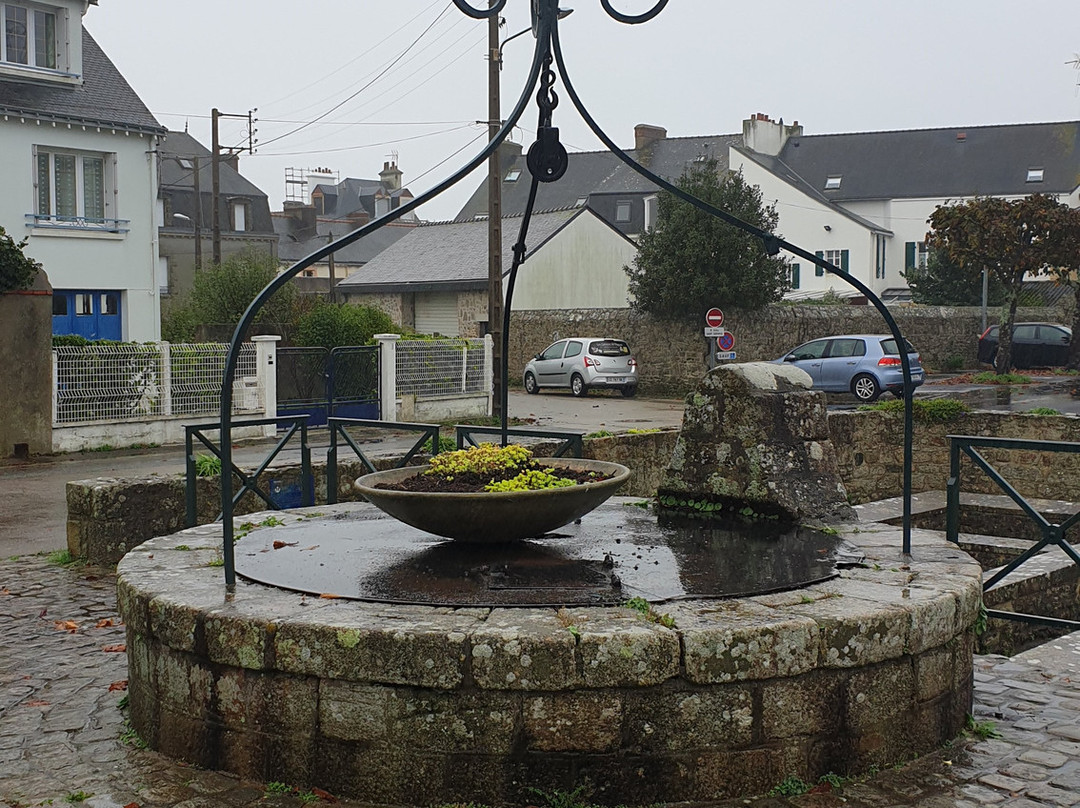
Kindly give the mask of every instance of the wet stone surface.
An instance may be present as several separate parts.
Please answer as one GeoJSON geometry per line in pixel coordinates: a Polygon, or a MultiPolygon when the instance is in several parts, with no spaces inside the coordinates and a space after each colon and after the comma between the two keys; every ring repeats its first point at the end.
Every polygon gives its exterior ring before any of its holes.
{"type": "MultiPolygon", "coordinates": [[[[173,808],[290,806],[302,804],[297,795],[268,795],[266,785],[186,766],[138,747],[127,737],[122,685],[127,678],[127,656],[118,649],[126,640],[115,605],[115,579],[110,570],[52,565],[39,555],[0,561],[0,803],[13,807],[60,805],[70,796],[93,795],[81,803],[92,808],[173,808]]],[[[999,738],[966,737],[917,761],[842,784],[840,791],[824,788],[800,797],[764,797],[711,803],[719,808],[798,806],[905,806],[974,808],[978,806],[1080,806],[1080,635],[1050,642],[1011,660],[1001,657],[976,657],[974,721],[993,721],[999,738]]],[[[596,738],[584,739],[598,747],[607,742],[604,705],[583,706],[597,711],[596,738]]],[[[550,721],[548,706],[537,704],[534,714],[550,721]]]]}

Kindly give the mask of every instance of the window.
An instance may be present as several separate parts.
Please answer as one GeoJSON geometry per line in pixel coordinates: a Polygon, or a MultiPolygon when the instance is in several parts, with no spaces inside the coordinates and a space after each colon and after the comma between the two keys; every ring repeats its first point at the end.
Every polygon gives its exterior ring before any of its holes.
{"type": "Polygon", "coordinates": [[[520,169],[515,168],[508,171],[504,179],[505,182],[516,182],[520,177],[522,173],[520,169]]]}
{"type": "Polygon", "coordinates": [[[628,223],[631,219],[631,202],[626,200],[616,202],[615,215],[615,221],[618,223],[628,223]]]}
{"type": "Polygon", "coordinates": [[[238,201],[233,201],[231,206],[232,216],[232,229],[235,231],[245,231],[249,229],[249,205],[247,201],[240,200],[238,201]]]}
{"type": "Polygon", "coordinates": [[[905,270],[920,269],[925,269],[927,265],[929,250],[927,242],[923,241],[919,242],[906,242],[905,247],[905,270]]]}
{"type": "Polygon", "coordinates": [[[1026,182],[1030,183],[1043,182],[1044,176],[1044,168],[1029,168],[1027,172],[1026,182]]]}
{"type": "Polygon", "coordinates": [[[824,356],[829,340],[820,340],[805,344],[795,349],[789,356],[795,361],[799,361],[811,359],[818,359],[824,356]]]}
{"type": "Polygon", "coordinates": [[[564,349],[567,344],[564,342],[557,342],[546,348],[540,358],[543,359],[558,359],[562,358],[564,349]]]}
{"type": "Polygon", "coordinates": [[[825,250],[822,256],[825,260],[845,272],[849,272],[848,255],[848,250],[825,250]]]}
{"type": "Polygon", "coordinates": [[[864,356],[866,352],[865,342],[860,339],[833,339],[829,351],[829,357],[847,357],[864,356]]]}
{"type": "Polygon", "coordinates": [[[58,66],[57,53],[57,31],[56,14],[52,11],[8,3],[0,6],[3,25],[3,38],[0,42],[0,61],[16,64],[55,70],[58,66]]]}
{"type": "Polygon", "coordinates": [[[75,314],[78,316],[92,316],[93,312],[92,305],[93,295],[88,293],[79,293],[75,295],[75,314]]]}
{"type": "Polygon", "coordinates": [[[67,153],[38,148],[35,155],[37,208],[36,215],[38,222],[96,228],[115,229],[116,221],[106,219],[107,203],[107,189],[110,183],[109,167],[105,154],[67,153]]]}
{"type": "Polygon", "coordinates": [[[567,346],[564,358],[569,358],[577,356],[581,354],[582,348],[583,346],[581,342],[574,341],[570,341],[567,346]]]}
{"type": "Polygon", "coordinates": [[[68,315],[68,296],[54,292],[52,299],[52,312],[53,316],[64,316],[68,315]]]}
{"type": "Polygon", "coordinates": [[[654,228],[657,220],[658,212],[658,196],[650,196],[644,199],[645,220],[644,224],[645,230],[650,230],[654,228]]]}
{"type": "Polygon", "coordinates": [[[834,175],[832,176],[827,176],[824,186],[826,190],[833,190],[841,188],[842,176],[838,175],[834,175]]]}
{"type": "Polygon", "coordinates": [[[801,265],[797,263],[791,263],[789,266],[789,285],[792,290],[796,290],[800,288],[800,279],[801,265]]]}
{"type": "Polygon", "coordinates": [[[875,238],[875,278],[882,279],[886,277],[886,246],[885,237],[878,234],[875,238]]]}

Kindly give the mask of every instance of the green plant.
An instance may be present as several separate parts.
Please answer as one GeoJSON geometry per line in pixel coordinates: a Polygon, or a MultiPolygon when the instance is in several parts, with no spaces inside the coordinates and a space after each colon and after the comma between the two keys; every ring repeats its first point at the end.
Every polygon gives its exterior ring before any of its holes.
{"type": "Polygon", "coordinates": [[[342,346],[355,346],[368,344],[376,333],[399,333],[400,329],[394,324],[391,317],[382,310],[372,306],[330,303],[320,298],[311,309],[299,317],[293,337],[294,343],[299,346],[332,348],[342,346]]]}
{"type": "Polygon", "coordinates": [[[995,722],[991,721],[978,721],[970,714],[967,716],[966,727],[969,732],[982,740],[986,740],[1001,737],[1001,733],[997,732],[995,722]]]}
{"type": "Polygon", "coordinates": [[[661,614],[655,611],[652,606],[646,599],[639,597],[634,597],[625,602],[624,606],[638,612],[643,617],[650,622],[656,623],[668,628],[675,628],[675,622],[673,618],[667,614],[661,614]]]}
{"type": "Polygon", "coordinates": [[[1056,416],[1061,415],[1060,411],[1049,407],[1037,407],[1027,411],[1030,414],[1044,416],[1056,416]]]}
{"type": "Polygon", "coordinates": [[[948,356],[943,364],[943,369],[947,371],[954,372],[964,368],[965,362],[962,356],[948,356]]]}
{"type": "Polygon", "coordinates": [[[806,793],[810,790],[811,786],[798,777],[794,776],[789,776],[783,780],[769,791],[768,795],[773,797],[780,796],[799,796],[806,793]]]}
{"type": "Polygon", "coordinates": [[[135,747],[139,749],[143,749],[147,748],[148,744],[130,724],[129,720],[125,720],[124,729],[121,733],[120,740],[123,744],[135,747]]]}
{"type": "Polygon", "coordinates": [[[582,785],[569,792],[557,790],[546,792],[540,789],[530,787],[526,790],[536,798],[544,808],[589,808],[589,805],[582,796],[588,790],[582,785]]]}
{"type": "Polygon", "coordinates": [[[215,455],[203,454],[198,454],[195,458],[195,471],[196,477],[214,477],[220,475],[222,466],[221,463],[221,458],[215,455]]]}
{"type": "Polygon", "coordinates": [[[818,784],[827,784],[835,790],[839,790],[847,782],[848,778],[843,777],[834,773],[830,772],[821,776],[818,780],[818,784]]]}
{"type": "Polygon", "coordinates": [[[0,225],[0,293],[27,289],[32,285],[41,265],[25,254],[24,249],[28,241],[28,237],[16,242],[0,225]]]}
{"type": "Polygon", "coordinates": [[[223,567],[225,564],[224,558],[219,554],[216,558],[206,563],[208,567],[223,567]]]}
{"type": "Polygon", "coordinates": [[[94,794],[80,790],[78,791],[69,793],[64,797],[64,801],[70,803],[75,803],[82,802],[92,797],[94,794]]]}
{"type": "Polygon", "coordinates": [[[117,706],[119,710],[125,710],[129,705],[129,701],[130,699],[129,694],[124,693],[126,694],[118,701],[117,706]]]}
{"type": "Polygon", "coordinates": [[[293,787],[281,782],[274,781],[266,784],[265,791],[267,795],[282,794],[291,794],[295,791],[293,787]]]}
{"type": "MultiPolygon", "coordinates": [[[[452,452],[456,450],[456,445],[455,440],[447,436],[440,435],[438,439],[438,453],[452,452]]],[[[432,454],[432,442],[430,438],[422,444],[421,451],[428,454],[432,454]]]]}
{"type": "MultiPolygon", "coordinates": [[[[912,413],[915,421],[926,424],[934,424],[947,423],[954,421],[964,414],[970,412],[970,407],[965,403],[956,399],[942,398],[944,399],[913,399],[912,404],[912,413]]],[[[899,399],[858,406],[860,411],[874,411],[903,414],[904,409],[904,401],[899,399]]]]}
{"type": "Polygon", "coordinates": [[[185,544],[181,544],[173,548],[174,550],[179,551],[190,551],[190,546],[185,544]]]}
{"type": "Polygon", "coordinates": [[[69,549],[63,549],[65,550],[55,551],[48,554],[47,561],[52,564],[63,566],[74,566],[84,564],[84,560],[72,555],[69,549]]]}
{"type": "Polygon", "coordinates": [[[987,371],[976,374],[972,379],[973,383],[980,384],[1017,385],[1031,383],[1031,378],[1021,374],[1011,373],[997,374],[991,371],[987,371]]]}
{"type": "Polygon", "coordinates": [[[659,428],[632,428],[626,430],[626,434],[646,434],[657,433],[662,430],[659,428]]]}
{"type": "Polygon", "coordinates": [[[984,603],[980,600],[979,608],[973,628],[975,635],[980,636],[986,632],[989,615],[984,603]]]}
{"type": "Polygon", "coordinates": [[[589,433],[584,436],[586,439],[593,438],[598,438],[611,437],[616,434],[612,432],[607,430],[600,430],[593,432],[589,433]]]}

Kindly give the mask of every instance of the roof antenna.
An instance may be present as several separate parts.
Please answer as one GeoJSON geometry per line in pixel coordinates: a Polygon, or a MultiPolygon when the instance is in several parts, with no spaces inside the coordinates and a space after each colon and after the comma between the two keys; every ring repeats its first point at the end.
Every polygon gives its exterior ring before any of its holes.
{"type": "MultiPolygon", "coordinates": [[[[1078,71],[1080,71],[1080,53],[1074,53],[1074,59],[1066,62],[1067,65],[1071,65],[1078,71]]],[[[1077,94],[1080,95],[1080,76],[1078,76],[1077,83],[1077,94]]]]}
{"type": "Polygon", "coordinates": [[[188,127],[189,123],[188,119],[185,119],[185,126],[184,133],[188,135],[188,127]]]}

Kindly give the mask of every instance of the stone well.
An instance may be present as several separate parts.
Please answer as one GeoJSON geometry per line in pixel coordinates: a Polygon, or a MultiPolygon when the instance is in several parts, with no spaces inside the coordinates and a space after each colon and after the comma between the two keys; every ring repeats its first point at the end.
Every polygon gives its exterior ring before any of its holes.
{"type": "MultiPolygon", "coordinates": [[[[590,800],[601,803],[697,802],[764,792],[790,775],[812,780],[825,773],[853,774],[925,753],[960,732],[971,704],[973,627],[981,598],[980,567],[935,532],[913,531],[913,558],[903,558],[899,528],[862,523],[839,528],[866,556],[865,567],[842,570],[838,578],[793,591],[727,600],[682,600],[653,605],[673,620],[666,626],[627,608],[457,608],[379,604],[299,594],[242,580],[227,594],[220,566],[221,525],[207,525],[148,541],[128,553],[118,567],[119,607],[126,624],[132,723],[153,748],[201,766],[328,791],[382,804],[417,805],[473,801],[491,804],[520,801],[530,788],[567,790],[586,784],[590,800]]],[[[351,504],[273,514],[286,521],[332,519],[371,505],[351,504]]],[[[618,498],[601,509],[626,508],[618,498]]]]}

